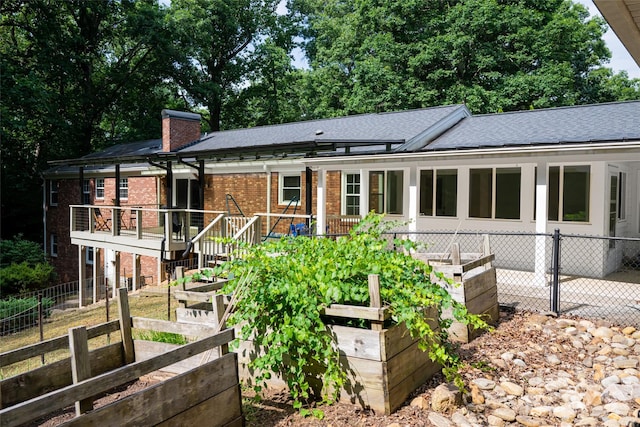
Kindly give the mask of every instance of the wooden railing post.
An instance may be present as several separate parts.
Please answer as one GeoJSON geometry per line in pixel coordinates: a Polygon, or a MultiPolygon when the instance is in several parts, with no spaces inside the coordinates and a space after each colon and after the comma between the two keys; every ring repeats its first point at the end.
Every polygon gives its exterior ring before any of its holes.
{"type": "MultiPolygon", "coordinates": [[[[88,347],[88,340],[86,328],[82,326],[69,329],[69,342],[71,357],[72,380],[74,384],[78,383],[91,377],[91,371],[88,347]]],[[[75,402],[76,417],[93,409],[93,403],[91,399],[86,399],[75,402]]]]}
{"type": "Polygon", "coordinates": [[[132,328],[130,312],[128,301],[127,289],[123,287],[119,288],[118,299],[119,318],[121,337],[123,346],[124,358],[124,363],[129,364],[135,362],[135,355],[132,336],[132,328]]]}
{"type": "MultiPolygon", "coordinates": [[[[225,312],[224,295],[220,293],[216,293],[212,298],[212,308],[214,315],[215,328],[219,333],[224,327],[223,323],[223,319],[225,312]]],[[[228,344],[225,344],[219,348],[219,357],[223,355],[228,353],[228,344]]]]}
{"type": "MultiPolygon", "coordinates": [[[[370,307],[375,308],[381,308],[382,304],[380,292],[379,277],[377,274],[368,274],[368,283],[370,299],[370,307]]],[[[384,325],[383,322],[377,321],[371,321],[371,330],[381,331],[384,325]]]]}

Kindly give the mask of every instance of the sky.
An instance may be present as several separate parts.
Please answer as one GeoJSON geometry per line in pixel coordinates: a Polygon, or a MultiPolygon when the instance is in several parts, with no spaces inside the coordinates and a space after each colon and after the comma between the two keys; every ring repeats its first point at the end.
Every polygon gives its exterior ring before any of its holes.
{"type": "MultiPolygon", "coordinates": [[[[626,70],[630,78],[640,78],[640,67],[636,63],[623,45],[613,31],[610,28],[604,35],[605,44],[606,43],[612,54],[611,62],[605,65],[612,69],[616,72],[626,70]]],[[[588,8],[591,16],[602,16],[592,0],[573,0],[584,5],[588,8]]]]}

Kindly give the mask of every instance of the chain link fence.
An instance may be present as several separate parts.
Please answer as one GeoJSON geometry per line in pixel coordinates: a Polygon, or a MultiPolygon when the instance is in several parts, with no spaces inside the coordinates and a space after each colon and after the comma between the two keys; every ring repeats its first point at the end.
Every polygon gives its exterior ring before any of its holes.
{"type": "Polygon", "coordinates": [[[495,254],[495,262],[499,305],[522,310],[544,312],[606,320],[614,324],[640,326],[640,238],[619,238],[562,234],[558,231],[553,234],[474,232],[412,232],[402,231],[389,238],[405,236],[418,243],[419,251],[429,253],[448,253],[453,243],[458,243],[461,253],[481,253],[483,249],[483,235],[489,235],[491,251],[495,254]]]}

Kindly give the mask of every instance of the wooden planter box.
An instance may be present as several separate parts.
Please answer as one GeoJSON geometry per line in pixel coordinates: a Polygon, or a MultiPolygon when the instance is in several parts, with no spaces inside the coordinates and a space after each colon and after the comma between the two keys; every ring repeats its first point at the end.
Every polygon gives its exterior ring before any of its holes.
{"type": "MultiPolygon", "coordinates": [[[[496,256],[488,251],[488,239],[485,238],[485,251],[481,253],[460,253],[458,244],[453,244],[451,253],[446,254],[424,253],[412,253],[413,257],[421,260],[430,265],[434,271],[439,272],[449,279],[453,280],[454,286],[432,275],[432,280],[438,283],[448,291],[456,301],[465,305],[469,313],[481,315],[488,324],[495,325],[499,319],[499,308],[497,294],[496,271],[492,264],[496,256]]],[[[453,340],[468,343],[483,332],[455,320],[449,329],[450,338],[453,340]]],[[[453,314],[444,312],[442,317],[451,318],[453,314]]]]}
{"type": "Polygon", "coordinates": [[[223,351],[228,342],[234,339],[234,331],[230,329],[214,335],[214,328],[204,325],[180,325],[172,322],[130,317],[125,288],[120,288],[120,319],[86,329],[82,327],[71,329],[69,335],[52,339],[36,344],[0,354],[0,366],[5,366],[60,349],[70,348],[70,357],[0,381],[0,427],[10,427],[32,422],[51,413],[75,404],[76,417],[64,423],[70,426],[103,425],[107,419],[110,425],[173,425],[242,426],[241,396],[237,370],[237,354],[223,351]],[[102,407],[93,410],[95,396],[167,367],[179,370],[180,374],[102,407]],[[131,327],[202,337],[196,341],[180,346],[156,346],[132,339],[131,327]],[[86,340],[114,332],[121,334],[121,341],[90,351],[86,340]],[[210,356],[211,348],[219,348],[220,357],[210,356]]]}
{"type": "MultiPolygon", "coordinates": [[[[422,352],[418,347],[418,341],[411,338],[404,325],[395,325],[388,328],[383,327],[385,321],[390,318],[389,308],[380,306],[377,276],[371,275],[370,280],[370,290],[373,307],[342,305],[335,304],[326,309],[324,314],[329,317],[360,319],[368,320],[371,328],[367,329],[334,325],[329,326],[330,333],[335,337],[340,353],[341,362],[348,374],[348,381],[340,391],[340,402],[357,404],[365,408],[371,408],[377,413],[390,414],[402,405],[409,395],[433,375],[440,371],[440,366],[431,361],[427,352],[422,352]]],[[[182,291],[175,294],[181,305],[177,310],[178,320],[187,323],[211,323],[216,325],[224,311],[229,298],[211,291],[201,293],[182,291]],[[187,306],[189,301],[196,305],[187,306]],[[201,308],[206,303],[207,307],[201,308]]],[[[260,351],[252,341],[241,341],[238,350],[239,374],[242,379],[251,385],[254,376],[248,366],[250,362],[260,351]]],[[[431,319],[430,326],[434,331],[438,331],[437,312],[436,308],[428,308],[427,317],[431,319]]],[[[275,388],[286,388],[286,382],[272,373],[272,378],[267,382],[268,386],[275,388]]],[[[311,384],[319,390],[323,384],[311,384]]]]}

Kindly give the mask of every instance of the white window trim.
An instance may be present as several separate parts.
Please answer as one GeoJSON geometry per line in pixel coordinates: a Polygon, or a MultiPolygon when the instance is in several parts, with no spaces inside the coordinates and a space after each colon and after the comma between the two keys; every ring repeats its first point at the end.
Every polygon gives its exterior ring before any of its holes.
{"type": "Polygon", "coordinates": [[[300,201],[302,194],[302,182],[301,173],[288,173],[278,172],[278,205],[287,205],[289,204],[297,206],[300,205],[300,201]],[[295,177],[299,178],[300,182],[300,186],[298,188],[300,193],[300,197],[298,201],[294,203],[291,203],[291,200],[284,199],[284,177],[295,177]]]}
{"type": "Polygon", "coordinates": [[[51,180],[49,186],[49,205],[52,206],[58,206],[58,200],[57,200],[54,203],[53,199],[53,195],[56,194],[56,200],[59,197],[59,182],[56,180],[51,180]],[[55,192],[54,190],[55,187],[55,192]]]}
{"type": "Polygon", "coordinates": [[[593,186],[594,166],[592,163],[584,162],[573,163],[549,164],[547,167],[547,191],[549,191],[550,185],[550,169],[553,167],[559,167],[559,189],[558,193],[559,197],[558,204],[558,220],[553,220],[549,219],[549,203],[547,203],[547,221],[551,223],[565,223],[585,225],[592,223],[592,217],[593,213],[591,204],[593,200],[593,186]],[[589,217],[587,221],[578,221],[564,220],[564,208],[563,204],[564,190],[564,173],[565,167],[578,167],[581,166],[585,166],[589,167],[589,188],[588,201],[589,217]]]}
{"type": "Polygon", "coordinates": [[[88,265],[93,265],[94,263],[94,261],[95,251],[93,247],[86,246],[88,247],[85,247],[85,263],[88,265]],[[91,253],[91,257],[89,256],[91,253]]]}
{"type": "Polygon", "coordinates": [[[129,181],[128,177],[123,177],[125,178],[120,178],[120,181],[118,182],[118,186],[117,190],[121,200],[128,200],[129,192],[129,181]],[[123,181],[127,183],[126,190],[127,190],[127,194],[124,198],[121,194],[120,196],[121,190],[125,188],[121,185],[123,181]]]}
{"type": "MultiPolygon", "coordinates": [[[[397,218],[405,216],[408,211],[408,205],[409,195],[408,191],[409,187],[408,183],[409,181],[409,169],[401,167],[390,167],[386,168],[374,168],[366,170],[365,175],[367,198],[366,203],[364,206],[361,199],[361,215],[362,213],[362,206],[367,207],[365,212],[369,210],[369,206],[371,193],[370,177],[372,172],[381,172],[384,174],[382,194],[383,194],[383,210],[384,215],[397,218]],[[402,176],[403,184],[401,189],[402,199],[401,213],[388,213],[387,208],[387,198],[388,196],[387,191],[389,172],[401,172],[402,176]]],[[[361,186],[363,180],[361,176],[361,186]]]]}
{"type": "Polygon", "coordinates": [[[360,213],[357,215],[362,215],[362,195],[361,197],[363,183],[362,182],[363,179],[360,171],[343,171],[341,179],[342,196],[341,197],[341,215],[347,215],[346,211],[347,207],[347,196],[357,196],[359,201],[358,200],[358,205],[360,213]],[[358,193],[347,193],[347,175],[356,175],[360,177],[359,189],[358,193]]]}
{"type": "Polygon", "coordinates": [[[105,192],[105,178],[96,178],[95,190],[95,194],[96,194],[95,198],[99,200],[104,200],[105,192]],[[99,188],[102,192],[102,196],[99,196],[98,192],[99,188]],[[99,183],[103,184],[100,187],[99,183]]]}
{"type": "Polygon", "coordinates": [[[83,182],[83,203],[85,199],[89,201],[85,204],[90,204],[91,198],[91,183],[90,179],[84,179],[83,182]]]}
{"type": "Polygon", "coordinates": [[[459,212],[458,199],[460,195],[460,168],[456,167],[436,167],[432,168],[417,168],[417,179],[418,189],[417,196],[418,216],[421,218],[442,218],[447,219],[458,218],[459,212]],[[437,209],[436,205],[437,195],[437,190],[436,185],[438,172],[443,171],[450,171],[452,170],[456,171],[457,188],[456,189],[456,216],[437,215],[437,209]],[[420,199],[422,190],[421,185],[421,173],[424,171],[433,171],[432,180],[432,208],[433,212],[432,215],[427,215],[420,213],[420,199]]]}
{"type": "Polygon", "coordinates": [[[619,186],[617,198],[617,207],[618,211],[617,215],[617,219],[620,223],[626,221],[626,208],[628,199],[627,196],[627,173],[621,170],[618,175],[618,186],[619,186]]]}
{"type": "Polygon", "coordinates": [[[58,245],[58,239],[56,234],[52,233],[50,236],[50,254],[48,254],[52,257],[57,257],[58,255],[58,249],[57,251],[58,245]]]}
{"type": "Polygon", "coordinates": [[[467,204],[467,218],[473,220],[512,221],[523,221],[523,189],[524,185],[523,178],[523,167],[518,165],[499,165],[501,166],[478,167],[469,167],[468,176],[469,181],[468,185],[467,204]],[[519,218],[496,218],[497,202],[497,169],[519,169],[520,175],[520,209],[519,218]],[[490,169],[492,182],[491,191],[491,217],[479,217],[471,216],[469,211],[471,207],[470,203],[471,179],[471,170],[481,170],[484,169],[490,169]]]}

